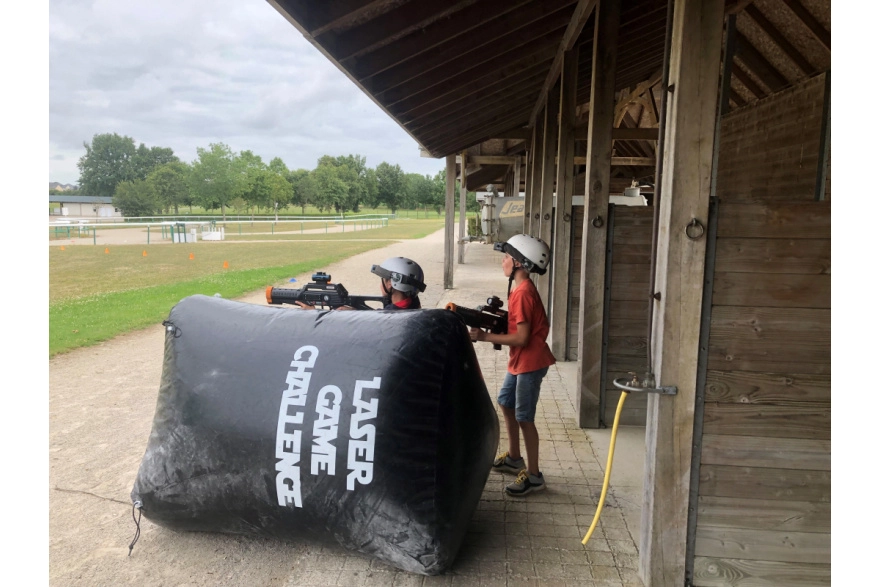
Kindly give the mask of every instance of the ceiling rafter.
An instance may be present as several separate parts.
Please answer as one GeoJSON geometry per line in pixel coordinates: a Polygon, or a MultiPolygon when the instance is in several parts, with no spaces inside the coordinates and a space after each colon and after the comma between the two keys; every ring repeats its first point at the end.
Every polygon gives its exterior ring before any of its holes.
{"type": "Polygon", "coordinates": [[[563,57],[564,53],[572,49],[577,41],[585,24],[594,11],[598,0],[579,0],[572,16],[560,42],[549,71],[529,118],[529,126],[534,126],[538,113],[543,107],[550,90],[560,75],[563,57]]]}
{"type": "Polygon", "coordinates": [[[767,94],[760,85],[753,80],[750,75],[746,72],[734,61],[731,64],[731,72],[736,78],[744,86],[758,99],[764,98],[767,94]]]}
{"type": "Polygon", "coordinates": [[[389,69],[363,82],[365,86],[378,94],[399,87],[424,88],[426,84],[435,85],[498,57],[513,54],[533,41],[539,41],[555,34],[568,20],[568,11],[564,7],[559,10],[549,13],[537,10],[530,14],[531,22],[524,20],[514,19],[518,26],[514,29],[512,22],[504,33],[495,38],[469,44],[457,43],[446,43],[418,62],[411,62],[389,69]]]}
{"type": "Polygon", "coordinates": [[[734,55],[740,58],[744,64],[758,77],[760,81],[770,88],[771,92],[776,92],[789,85],[788,80],[746,39],[739,33],[736,40],[736,50],[734,55]]]}
{"type": "Polygon", "coordinates": [[[315,40],[331,49],[341,62],[390,44],[434,22],[438,21],[470,4],[476,0],[463,0],[449,5],[442,9],[438,9],[436,3],[416,1],[408,2],[357,26],[343,31],[329,31],[315,40]]]}
{"type": "Polygon", "coordinates": [[[825,49],[829,52],[831,51],[831,35],[817,19],[797,0],[782,0],[788,7],[808,29],[815,39],[819,41],[825,49]]]}
{"type": "Polygon", "coordinates": [[[806,76],[815,73],[815,69],[810,63],[785,37],[755,5],[751,4],[745,8],[745,12],[755,23],[797,66],[806,76]]]}
{"type": "Polygon", "coordinates": [[[312,30],[311,34],[316,38],[330,31],[342,28],[347,29],[374,18],[409,0],[374,0],[352,10],[346,11],[320,26],[312,30]]]}
{"type": "Polygon", "coordinates": [[[343,64],[350,67],[355,76],[362,80],[367,79],[397,65],[413,60],[448,43],[467,44],[467,40],[477,34],[484,25],[529,4],[529,0],[485,0],[465,7],[449,15],[444,19],[432,22],[393,43],[376,48],[368,53],[364,53],[342,60],[343,64]]]}
{"type": "Polygon", "coordinates": [[[435,88],[428,99],[446,98],[451,94],[458,95],[462,87],[477,82],[482,84],[478,89],[485,90],[489,85],[516,73],[520,70],[550,60],[554,51],[552,34],[523,47],[521,51],[514,51],[512,56],[505,54],[484,63],[482,68],[470,68],[447,80],[413,91],[406,88],[395,88],[378,98],[392,110],[401,114],[405,111],[398,111],[399,104],[420,103],[425,101],[425,91],[435,88]]]}
{"type": "MultiPolygon", "coordinates": [[[[400,116],[399,120],[404,124],[411,125],[427,118],[436,120],[445,113],[458,111],[471,105],[481,102],[486,93],[485,88],[480,87],[475,91],[467,92],[463,91],[448,100],[432,100],[400,116]]],[[[496,82],[491,85],[493,95],[509,93],[509,95],[515,95],[519,87],[528,87],[535,77],[543,76],[545,62],[527,68],[496,82]]]]}

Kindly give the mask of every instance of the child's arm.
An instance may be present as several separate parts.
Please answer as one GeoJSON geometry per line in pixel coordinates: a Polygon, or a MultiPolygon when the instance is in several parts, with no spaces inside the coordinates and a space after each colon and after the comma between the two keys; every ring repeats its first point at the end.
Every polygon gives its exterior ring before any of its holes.
{"type": "Polygon", "coordinates": [[[473,342],[487,342],[514,347],[522,347],[527,345],[530,333],[530,322],[518,322],[516,333],[502,334],[489,333],[477,328],[470,328],[470,337],[473,342]]]}

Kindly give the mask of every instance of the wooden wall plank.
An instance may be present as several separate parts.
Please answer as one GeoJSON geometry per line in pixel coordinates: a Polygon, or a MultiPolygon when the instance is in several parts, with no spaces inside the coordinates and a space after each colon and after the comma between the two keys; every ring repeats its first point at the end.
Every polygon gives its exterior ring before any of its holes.
{"type": "Polygon", "coordinates": [[[708,369],[772,372],[818,373],[829,373],[831,336],[830,310],[812,309],[726,307],[715,307],[712,312],[708,356],[708,369]]]}
{"type": "Polygon", "coordinates": [[[716,272],[713,284],[713,304],[719,306],[752,306],[806,308],[831,308],[831,274],[809,275],[778,273],[738,273],[716,272]]]}
{"type": "Polygon", "coordinates": [[[831,534],[821,533],[802,533],[708,528],[698,527],[695,552],[698,556],[798,563],[831,564],[831,534]]]}
{"type": "Polygon", "coordinates": [[[716,264],[717,270],[723,272],[811,274],[831,274],[831,245],[829,239],[760,239],[726,238],[717,241],[716,264]]]}
{"type": "Polygon", "coordinates": [[[800,532],[831,532],[831,502],[819,502],[707,496],[701,496],[698,501],[698,518],[700,524],[720,528],[732,528],[800,532]]]}
{"type": "Polygon", "coordinates": [[[740,237],[745,238],[765,238],[788,239],[804,238],[831,239],[831,211],[829,202],[766,202],[749,204],[731,203],[724,201],[721,205],[722,212],[719,218],[718,231],[718,238],[740,237]]]}
{"type": "Polygon", "coordinates": [[[747,498],[770,500],[831,502],[831,472],[827,471],[737,466],[726,466],[703,464],[700,469],[700,496],[747,498]]]}
{"type": "Polygon", "coordinates": [[[831,406],[792,406],[725,404],[706,403],[704,410],[704,434],[743,436],[757,436],[777,438],[798,438],[831,440],[831,406]]]}
{"type": "Polygon", "coordinates": [[[824,440],[731,436],[706,434],[703,438],[703,446],[701,461],[703,465],[722,465],[750,467],[780,468],[826,471],[831,471],[831,441],[824,440]]]}
{"type": "Polygon", "coordinates": [[[821,404],[831,406],[831,386],[830,375],[762,373],[755,373],[736,371],[724,371],[710,370],[707,374],[706,402],[732,402],[746,404],[760,404],[797,405],[821,404]]]}
{"type": "Polygon", "coordinates": [[[694,584],[704,587],[826,587],[831,584],[831,564],[779,562],[775,561],[760,561],[736,559],[725,559],[714,557],[695,557],[694,584]]]}

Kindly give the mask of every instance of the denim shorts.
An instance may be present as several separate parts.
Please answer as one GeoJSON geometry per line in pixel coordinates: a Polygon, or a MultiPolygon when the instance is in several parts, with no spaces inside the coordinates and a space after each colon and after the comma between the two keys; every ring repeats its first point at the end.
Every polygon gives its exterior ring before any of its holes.
{"type": "Polygon", "coordinates": [[[508,372],[505,377],[497,398],[499,405],[511,409],[515,409],[515,417],[517,422],[534,422],[537,403],[539,398],[541,382],[550,367],[546,367],[535,371],[514,375],[508,372]]]}

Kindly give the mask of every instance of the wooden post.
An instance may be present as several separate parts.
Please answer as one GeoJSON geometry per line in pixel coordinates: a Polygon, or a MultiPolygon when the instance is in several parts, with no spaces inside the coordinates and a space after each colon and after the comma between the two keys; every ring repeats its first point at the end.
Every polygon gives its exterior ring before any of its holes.
{"type": "Polygon", "coordinates": [[[454,253],[453,245],[454,241],[454,187],[456,175],[455,170],[455,154],[446,156],[446,187],[445,210],[444,253],[444,289],[453,289],[453,266],[452,262],[454,253]]]}
{"type": "Polygon", "coordinates": [[[519,197],[520,185],[521,161],[521,157],[517,156],[515,158],[513,180],[513,189],[510,196],[515,197],[519,197]]]}
{"type": "Polygon", "coordinates": [[[645,476],[640,543],[640,575],[647,587],[684,584],[688,512],[701,312],[706,244],[706,237],[690,238],[684,230],[694,219],[707,228],[716,114],[718,99],[724,0],[675,0],[669,60],[669,108],[666,128],[656,262],[656,290],[661,296],[654,302],[652,353],[656,385],[677,386],[676,396],[649,395],[647,407],[645,476]]]}
{"type": "Polygon", "coordinates": [[[611,136],[615,102],[614,97],[618,34],[621,0],[603,0],[596,8],[594,40],[592,62],[592,76],[586,163],[585,207],[581,261],[580,303],[578,343],[580,354],[577,380],[581,388],[577,396],[579,427],[596,429],[599,425],[599,398],[601,393],[602,333],[603,329],[606,237],[612,140],[611,136]]]}
{"type": "Polygon", "coordinates": [[[467,152],[462,150],[461,157],[460,188],[459,205],[459,230],[458,241],[459,245],[458,250],[458,264],[464,264],[464,254],[466,230],[466,205],[467,187],[466,189],[467,175],[466,160],[467,152]]]}
{"type": "MultiPolygon", "coordinates": [[[[543,156],[542,160],[541,173],[540,205],[535,210],[537,226],[533,230],[532,234],[550,245],[551,241],[553,209],[554,187],[557,166],[559,101],[559,84],[555,84],[548,98],[544,114],[543,156]]],[[[550,280],[554,271],[551,265],[547,274],[537,277],[536,284],[539,293],[548,311],[551,303],[550,294],[550,280]]]]}
{"type": "Polygon", "coordinates": [[[530,197],[527,199],[524,214],[528,215],[526,226],[525,234],[534,235],[538,229],[538,225],[536,216],[540,207],[542,176],[543,163],[544,123],[543,112],[534,126],[533,143],[534,150],[531,157],[532,161],[532,169],[530,173],[530,197]]]}
{"type": "Polygon", "coordinates": [[[552,286],[551,310],[550,347],[555,357],[559,360],[567,359],[568,341],[570,270],[572,226],[571,217],[572,209],[574,158],[574,134],[578,63],[578,47],[564,53],[561,77],[560,98],[560,119],[558,143],[558,159],[556,181],[556,210],[553,242],[551,246],[552,286]]]}

